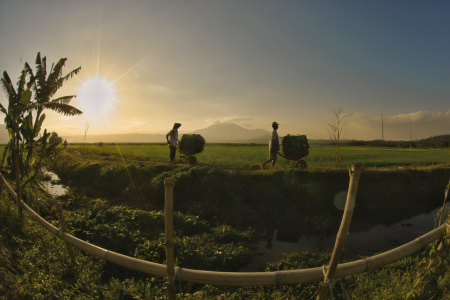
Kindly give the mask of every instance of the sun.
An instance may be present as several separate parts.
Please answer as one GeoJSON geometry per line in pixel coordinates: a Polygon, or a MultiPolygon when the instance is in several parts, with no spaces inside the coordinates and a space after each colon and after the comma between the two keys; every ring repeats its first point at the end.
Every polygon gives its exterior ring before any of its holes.
{"type": "Polygon", "coordinates": [[[96,77],[90,79],[83,84],[77,97],[80,102],[81,109],[84,113],[97,116],[98,115],[106,115],[110,110],[113,106],[115,101],[116,101],[115,97],[114,88],[112,84],[101,78],[96,77]]]}

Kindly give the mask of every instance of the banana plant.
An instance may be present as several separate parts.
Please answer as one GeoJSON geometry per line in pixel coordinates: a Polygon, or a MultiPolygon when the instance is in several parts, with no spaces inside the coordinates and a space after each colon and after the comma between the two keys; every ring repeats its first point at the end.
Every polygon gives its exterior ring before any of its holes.
{"type": "Polygon", "coordinates": [[[10,140],[4,150],[2,162],[2,166],[4,166],[6,161],[10,160],[10,169],[15,173],[20,174],[19,169],[12,167],[14,162],[20,158],[20,149],[19,145],[22,140],[20,132],[20,128],[24,119],[24,115],[30,107],[32,93],[30,89],[31,87],[31,82],[26,83],[27,71],[23,70],[17,84],[17,90],[15,89],[9,76],[6,71],[3,72],[3,76],[0,80],[3,89],[8,98],[8,107],[7,109],[0,103],[0,111],[5,114],[4,122],[9,133],[10,140]]]}
{"type": "MultiPolygon", "coordinates": [[[[52,65],[50,72],[47,77],[47,61],[45,55],[42,59],[39,51],[35,61],[36,65],[36,72],[34,75],[32,68],[26,62],[24,69],[30,76],[31,87],[34,92],[34,100],[30,108],[35,110],[36,114],[33,126],[28,123],[23,129],[25,134],[24,137],[27,142],[27,153],[26,164],[29,169],[33,164],[33,152],[35,147],[38,146],[38,142],[35,140],[38,136],[42,127],[42,124],[45,118],[44,110],[49,109],[68,116],[72,116],[82,114],[82,111],[68,104],[76,95],[63,96],[53,100],[52,98],[65,82],[80,72],[81,67],[74,69],[66,75],[62,76],[62,70],[68,58],[61,58],[57,63],[52,65]]],[[[31,114],[31,122],[34,117],[31,114]]]]}
{"type": "Polygon", "coordinates": [[[3,76],[0,80],[3,89],[8,97],[8,110],[0,103],[0,111],[4,113],[5,117],[4,121],[8,130],[10,141],[4,149],[2,164],[3,167],[5,160],[9,163],[10,168],[15,178],[16,184],[17,202],[19,210],[19,215],[21,215],[22,211],[20,203],[21,199],[21,181],[20,177],[21,173],[22,154],[20,151],[20,142],[21,140],[20,127],[23,121],[23,116],[27,110],[30,104],[32,92],[30,90],[31,86],[31,82],[26,83],[27,71],[23,69],[17,83],[17,91],[14,87],[8,73],[4,71],[3,76]]]}
{"type": "Polygon", "coordinates": [[[47,140],[50,136],[45,129],[43,136],[40,134],[45,118],[44,110],[49,109],[68,116],[73,116],[83,113],[68,103],[76,96],[74,95],[66,96],[55,99],[53,97],[64,82],[80,72],[81,67],[74,69],[63,77],[62,70],[68,58],[61,58],[57,63],[52,65],[49,75],[47,72],[47,66],[46,57],[41,58],[39,51],[36,58],[36,74],[26,62],[17,83],[17,91],[14,87],[6,71],[3,74],[3,78],[0,79],[3,90],[8,97],[8,109],[0,104],[0,111],[5,114],[5,123],[9,132],[10,140],[4,151],[2,161],[2,167],[8,167],[12,172],[20,177],[20,174],[29,175],[33,168],[36,176],[43,158],[53,156],[57,151],[58,145],[48,145],[47,140]],[[27,151],[26,159],[24,164],[23,155],[27,151]],[[38,162],[36,165],[36,154],[38,157],[38,162]],[[32,97],[34,91],[34,97],[32,97]]]}

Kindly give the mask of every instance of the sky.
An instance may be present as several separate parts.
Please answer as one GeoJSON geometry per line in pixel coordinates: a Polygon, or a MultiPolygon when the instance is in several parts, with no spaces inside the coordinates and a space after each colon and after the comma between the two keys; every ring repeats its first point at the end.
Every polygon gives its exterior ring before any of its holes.
{"type": "MultiPolygon", "coordinates": [[[[221,122],[232,122],[249,129],[261,128],[271,131],[271,123],[276,120],[280,125],[278,135],[305,134],[311,139],[329,139],[327,125],[334,121],[332,112],[341,109],[346,118],[344,139],[359,139],[412,140],[450,133],[450,1],[324,1],[180,0],[176,1],[136,0],[0,0],[0,71],[6,71],[15,83],[26,61],[34,69],[37,52],[47,58],[48,72],[52,63],[64,57],[68,59],[63,70],[64,75],[81,65],[81,72],[66,82],[55,97],[77,95],[71,104],[85,112],[80,116],[66,117],[47,110],[43,127],[62,136],[92,134],[135,133],[167,133],[176,121],[182,124],[180,135],[221,122]]],[[[0,101],[6,107],[8,98],[1,92],[0,101]]]]}

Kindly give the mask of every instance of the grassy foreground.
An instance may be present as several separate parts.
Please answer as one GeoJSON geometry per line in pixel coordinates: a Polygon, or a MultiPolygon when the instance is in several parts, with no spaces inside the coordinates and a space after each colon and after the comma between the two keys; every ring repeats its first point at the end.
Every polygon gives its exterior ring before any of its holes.
{"type": "MultiPolygon", "coordinates": [[[[122,199],[129,199],[134,189],[149,189],[147,195],[156,195],[155,200],[161,199],[162,179],[171,174],[177,178],[177,195],[195,195],[191,198],[175,199],[179,208],[186,206],[175,219],[179,228],[177,244],[177,266],[215,270],[236,271],[254,255],[254,231],[246,229],[234,212],[227,217],[226,210],[238,211],[241,205],[259,204],[259,211],[251,215],[255,221],[260,214],[267,223],[268,218],[278,214],[286,216],[294,210],[295,199],[283,197],[269,182],[275,180],[282,191],[292,191],[296,194],[326,192],[337,187],[326,184],[327,188],[319,189],[304,180],[304,185],[298,185],[299,180],[308,178],[306,172],[283,170],[276,172],[243,172],[204,167],[196,168],[179,166],[174,169],[169,165],[148,163],[133,155],[110,159],[106,153],[93,161],[87,156],[74,153],[60,158],[60,169],[68,176],[77,174],[70,181],[78,181],[78,189],[63,200],[68,223],[72,234],[114,251],[157,262],[164,262],[164,250],[162,228],[162,213],[156,209],[141,209],[137,206],[152,199],[123,204],[105,199],[88,198],[82,191],[83,185],[103,186],[103,196],[115,188],[114,194],[123,194],[122,199]],[[247,181],[255,187],[263,185],[257,197],[250,193],[246,199],[243,192],[250,189],[241,185],[247,181]],[[230,197],[233,191],[239,191],[242,198],[230,197]],[[199,187],[206,192],[197,194],[199,187]]],[[[78,251],[76,257],[76,265],[71,264],[64,243],[52,236],[27,217],[23,220],[17,219],[17,210],[4,189],[0,201],[0,240],[11,251],[11,255],[20,270],[14,275],[18,293],[14,299],[166,299],[168,281],[120,268],[78,251]]],[[[450,260],[449,251],[450,241],[447,236],[443,241],[443,248],[439,250],[439,242],[433,244],[416,254],[386,267],[362,274],[341,279],[352,299],[450,299],[450,260]]],[[[178,283],[178,299],[314,299],[319,283],[270,287],[226,288],[199,285],[189,289],[189,285],[178,283]]],[[[265,271],[298,269],[321,266],[329,262],[329,254],[288,253],[279,261],[267,264],[265,271]]],[[[24,200],[49,221],[57,225],[54,200],[37,189],[29,188],[24,191],[24,200]]],[[[336,283],[334,292],[335,299],[344,299],[343,292],[336,283]]],[[[313,173],[320,178],[343,170],[313,173]]],[[[311,202],[302,208],[317,206],[317,202],[311,202]]],[[[162,153],[167,154],[167,147],[160,146],[162,153]]],[[[349,183],[345,175],[344,186],[349,183]]],[[[377,180],[367,180],[366,185],[377,180]]],[[[409,176],[413,173],[406,172],[403,176],[409,176]]],[[[393,172],[392,178],[399,175],[393,172]]]]}
{"type": "MultiPolygon", "coordinates": [[[[5,195],[4,190],[0,202],[0,239],[10,251],[15,264],[19,270],[14,276],[16,294],[9,294],[6,299],[167,299],[167,281],[163,279],[128,271],[76,250],[76,264],[72,264],[63,242],[50,234],[27,217],[21,221],[17,217],[17,211],[11,200],[5,195]]],[[[443,241],[443,247],[439,249],[439,241],[416,254],[388,266],[362,274],[347,277],[342,279],[346,292],[354,299],[450,299],[450,259],[449,252],[450,240],[447,236],[443,241]]],[[[154,261],[163,260],[163,236],[145,241],[138,231],[126,227],[155,217],[160,218],[160,213],[148,213],[120,206],[112,207],[99,200],[89,201],[88,210],[80,210],[69,213],[68,219],[71,228],[76,230],[72,234],[82,233],[86,239],[100,238],[100,245],[115,250],[131,246],[137,241],[139,244],[136,253],[154,261]],[[141,221],[130,222],[130,217],[141,221]],[[146,218],[139,218],[147,214],[146,218]]],[[[180,222],[187,222],[189,231],[199,231],[190,238],[184,238],[176,242],[184,246],[176,252],[194,255],[194,265],[203,262],[215,264],[219,261],[227,262],[217,258],[230,249],[229,256],[239,257],[240,253],[235,253],[237,249],[244,249],[246,236],[227,227],[217,230],[208,230],[203,221],[181,216],[180,222]],[[233,250],[233,244],[244,237],[244,244],[233,250]],[[231,242],[230,246],[218,248],[225,240],[231,242]],[[208,236],[213,238],[211,245],[208,236]]],[[[318,283],[267,287],[232,288],[207,286],[196,286],[192,289],[186,284],[177,283],[178,289],[177,299],[314,299],[318,289],[318,283]]],[[[305,252],[287,254],[279,261],[266,265],[266,271],[286,270],[317,267],[328,263],[331,256],[305,252]]],[[[39,196],[40,202],[28,203],[56,225],[49,199],[39,192],[27,190],[24,197],[39,196]]],[[[336,283],[334,290],[334,299],[345,299],[343,292],[336,283]]],[[[150,229],[154,228],[151,221],[141,224],[150,229]]]]}
{"type": "MultiPolygon", "coordinates": [[[[341,166],[345,168],[351,164],[359,164],[365,167],[410,166],[450,165],[450,149],[415,149],[368,147],[341,147],[341,166]]],[[[206,144],[203,152],[197,155],[197,159],[200,165],[211,165],[225,167],[250,168],[258,167],[263,162],[268,159],[268,145],[238,145],[216,144],[206,144]]],[[[121,144],[115,145],[109,144],[105,144],[100,147],[98,144],[78,145],[69,146],[74,150],[79,149],[101,154],[110,154],[143,159],[149,159],[157,161],[168,161],[169,151],[167,145],[155,144],[121,144]]],[[[335,147],[327,145],[322,146],[316,145],[312,145],[310,149],[310,153],[305,159],[309,166],[313,168],[333,168],[337,166],[335,159],[335,147]]],[[[277,168],[287,168],[289,164],[294,162],[279,157],[277,163],[277,168]]],[[[176,158],[179,159],[179,153],[176,158]]]]}

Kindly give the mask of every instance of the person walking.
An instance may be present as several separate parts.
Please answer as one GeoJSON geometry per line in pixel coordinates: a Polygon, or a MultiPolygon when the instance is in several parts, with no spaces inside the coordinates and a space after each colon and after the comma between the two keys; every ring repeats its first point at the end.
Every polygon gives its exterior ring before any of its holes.
{"type": "Polygon", "coordinates": [[[274,169],[277,158],[278,151],[280,150],[279,141],[277,130],[279,128],[279,124],[277,122],[273,122],[272,125],[273,130],[271,136],[271,138],[269,144],[269,159],[263,163],[261,165],[261,169],[265,170],[265,166],[268,162],[272,161],[272,169],[274,169]]]}
{"type": "Polygon", "coordinates": [[[169,144],[170,154],[170,163],[173,164],[174,162],[178,142],[180,142],[178,139],[178,128],[182,125],[179,123],[174,123],[173,128],[166,136],[167,143],[169,144]]]}

